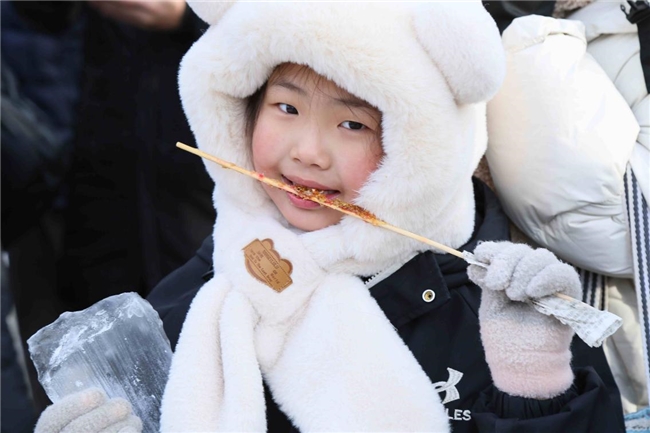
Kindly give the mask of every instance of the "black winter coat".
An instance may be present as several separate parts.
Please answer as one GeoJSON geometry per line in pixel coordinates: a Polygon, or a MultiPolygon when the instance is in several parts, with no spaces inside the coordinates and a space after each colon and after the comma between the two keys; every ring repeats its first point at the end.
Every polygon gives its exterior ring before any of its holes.
{"type": "Polygon", "coordinates": [[[63,258],[58,268],[59,292],[69,310],[82,309],[105,297],[126,291],[137,291],[144,296],[165,276],[187,261],[211,230],[215,215],[211,197],[213,186],[200,158],[175,148],[176,141],[194,142],[180,103],[177,82],[177,73],[181,58],[207,26],[187,7],[180,29],[167,32],[147,31],[104,17],[83,2],[15,2],[19,12],[45,31],[55,32],[82,20],[86,26],[81,36],[83,45],[83,66],[74,143],[74,154],[67,184],[69,190],[63,242],[63,258]]]}
{"type": "MultiPolygon", "coordinates": [[[[441,255],[425,252],[415,257],[396,272],[370,289],[371,293],[439,391],[452,424],[453,432],[601,432],[605,433],[624,432],[623,417],[619,394],[601,349],[591,349],[576,338],[573,343],[573,365],[576,375],[574,383],[566,393],[553,399],[540,401],[510,396],[499,391],[493,386],[480,339],[478,313],[481,289],[468,279],[465,261],[450,255],[441,255]],[[432,302],[424,302],[423,297],[424,290],[433,290],[436,296],[432,302]]],[[[160,314],[173,347],[177,344],[180,330],[192,299],[205,281],[211,278],[212,239],[208,238],[192,260],[161,282],[148,299],[160,314]]],[[[508,238],[508,223],[495,196],[485,185],[476,182],[477,211],[476,228],[472,239],[462,249],[472,251],[479,240],[503,240],[508,238]]],[[[268,432],[297,431],[274,402],[266,388],[268,432]]]]}
{"type": "Polygon", "coordinates": [[[1,5],[2,92],[1,119],[2,231],[2,248],[9,251],[13,243],[31,229],[47,211],[60,203],[61,187],[68,170],[72,151],[76,106],[79,96],[79,82],[82,66],[82,42],[80,36],[83,30],[83,22],[67,25],[65,31],[54,32],[38,31],[15,10],[17,5],[20,11],[25,5],[4,1],[1,5]]]}

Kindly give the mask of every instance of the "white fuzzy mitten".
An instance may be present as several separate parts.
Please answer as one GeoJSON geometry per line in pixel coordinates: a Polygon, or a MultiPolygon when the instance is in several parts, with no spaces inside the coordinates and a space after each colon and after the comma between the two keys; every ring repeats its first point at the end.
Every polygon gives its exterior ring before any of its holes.
{"type": "Polygon", "coordinates": [[[96,388],[91,388],[70,395],[51,405],[42,413],[35,427],[35,433],[75,433],[79,432],[92,433],[140,433],[142,429],[142,421],[134,415],[130,403],[121,398],[108,399],[104,392],[96,388]]]}
{"type": "Polygon", "coordinates": [[[479,315],[482,341],[495,386],[500,390],[511,395],[529,398],[546,399],[559,395],[568,389],[573,381],[573,373],[570,366],[571,357],[570,346],[574,331],[553,317],[544,315],[536,311],[528,301],[557,293],[562,293],[578,299],[581,292],[579,277],[572,267],[559,261],[552,253],[544,249],[533,249],[526,245],[506,242],[484,242],[475,249],[474,255],[477,260],[487,264],[487,269],[472,264],[468,268],[469,278],[483,289],[479,315]]]}

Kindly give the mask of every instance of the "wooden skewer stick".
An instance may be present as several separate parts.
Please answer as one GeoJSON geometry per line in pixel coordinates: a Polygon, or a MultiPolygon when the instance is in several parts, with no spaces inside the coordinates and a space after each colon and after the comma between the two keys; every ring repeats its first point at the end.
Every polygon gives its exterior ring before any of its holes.
{"type": "Polygon", "coordinates": [[[554,295],[562,299],[564,299],[568,301],[576,301],[578,300],[570,296],[563,293],[555,293],[554,295]]]}
{"type": "MultiPolygon", "coordinates": [[[[305,199],[310,200],[343,213],[365,221],[373,225],[378,226],[434,247],[465,260],[467,259],[463,253],[459,251],[424,237],[392,225],[376,217],[362,208],[339,200],[330,200],[319,194],[309,195],[293,186],[265,176],[263,174],[248,170],[180,142],[175,144],[179,148],[216,163],[227,169],[231,169],[261,182],[299,196],[305,199]]],[[[568,295],[560,293],[554,295],[567,300],[576,300],[568,295]]]]}
{"type": "Polygon", "coordinates": [[[399,228],[379,219],[362,208],[358,206],[343,202],[339,200],[330,200],[321,195],[317,194],[312,195],[306,194],[295,187],[267,177],[262,174],[245,169],[229,162],[213,156],[202,151],[179,142],[175,145],[182,149],[214,162],[225,168],[233,170],[262,182],[290,193],[298,195],[302,198],[316,202],[324,206],[334,209],[343,213],[363,220],[373,225],[378,226],[419,241],[461,258],[464,258],[463,253],[454,249],[403,229],[399,228]]]}

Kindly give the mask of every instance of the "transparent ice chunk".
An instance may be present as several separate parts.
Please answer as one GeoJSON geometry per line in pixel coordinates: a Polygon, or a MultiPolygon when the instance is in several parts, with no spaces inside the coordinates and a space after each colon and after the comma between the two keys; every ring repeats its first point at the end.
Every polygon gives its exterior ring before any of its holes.
{"type": "Polygon", "coordinates": [[[135,293],[122,293],[102,300],[82,311],[64,313],[53,323],[41,329],[27,341],[31,357],[38,374],[39,380],[50,399],[55,402],[67,395],[92,387],[103,389],[109,397],[123,397],[131,403],[135,413],[143,421],[143,432],[158,432],[161,400],[168,375],[172,353],[169,341],[163,329],[161,320],[150,304],[135,293]]]}

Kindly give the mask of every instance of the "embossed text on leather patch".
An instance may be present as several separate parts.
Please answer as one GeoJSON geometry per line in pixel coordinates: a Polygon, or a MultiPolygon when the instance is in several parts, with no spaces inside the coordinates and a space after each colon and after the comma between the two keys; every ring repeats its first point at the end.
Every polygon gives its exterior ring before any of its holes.
{"type": "Polygon", "coordinates": [[[261,241],[256,239],[243,248],[245,258],[246,270],[255,278],[278,292],[281,292],[293,283],[290,276],[292,269],[292,264],[287,260],[281,258],[278,252],[274,249],[274,245],[272,239],[265,239],[261,241]]]}

